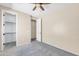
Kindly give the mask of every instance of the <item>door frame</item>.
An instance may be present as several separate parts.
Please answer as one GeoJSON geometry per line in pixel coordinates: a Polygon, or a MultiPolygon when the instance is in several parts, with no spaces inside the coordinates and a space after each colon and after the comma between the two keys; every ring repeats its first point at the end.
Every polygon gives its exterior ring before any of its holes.
{"type": "Polygon", "coordinates": [[[41,42],[43,42],[42,37],[42,17],[41,20],[41,42]]]}
{"type": "MultiPolygon", "coordinates": [[[[40,42],[42,42],[42,19],[41,18],[34,18],[37,24],[38,22],[36,21],[39,19],[40,19],[40,24],[41,22],[40,26],[41,24],[41,30],[40,28],[41,32],[40,34],[41,36],[40,42]]],[[[36,23],[36,39],[37,41],[37,25],[36,23]]],[[[33,18],[31,15],[31,20],[32,22],[32,18],[33,18]]],[[[31,30],[32,30],[32,29],[31,28],[31,30]]]]}
{"type": "MultiPolygon", "coordinates": [[[[3,10],[1,11],[2,13],[2,17],[1,15],[2,19],[2,30],[1,28],[2,32],[1,37],[2,35],[1,39],[2,37],[2,51],[4,50],[3,41],[3,36],[4,38],[3,34],[3,30],[4,32],[3,27],[3,20],[4,20],[3,16],[6,11],[8,13],[16,16],[16,21],[17,21],[17,13],[13,11],[1,9],[3,10]]],[[[16,47],[17,45],[17,38],[16,40],[16,47]]],[[[17,26],[16,25],[16,27],[17,27],[17,26]]],[[[17,30],[17,29],[16,28],[16,30],[17,30]]],[[[16,35],[16,37],[17,37],[17,36],[16,35]]],[[[17,22],[16,22],[16,23],[17,23],[17,22]]]]}
{"type": "MultiPolygon", "coordinates": [[[[41,19],[40,20],[40,24],[41,28],[40,26],[41,34],[40,32],[41,39],[40,37],[40,42],[42,42],[42,20],[43,19],[39,18],[35,20],[41,19]]],[[[37,23],[38,23],[38,22],[37,21],[37,23]]],[[[36,30],[37,30],[37,29],[36,28],[36,30]]],[[[36,33],[36,35],[37,35],[37,34],[36,33]]]]}

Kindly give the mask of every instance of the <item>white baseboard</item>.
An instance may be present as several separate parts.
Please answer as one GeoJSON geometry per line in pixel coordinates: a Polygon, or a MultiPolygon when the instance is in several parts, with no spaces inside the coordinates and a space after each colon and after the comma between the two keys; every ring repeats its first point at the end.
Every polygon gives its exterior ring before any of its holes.
{"type": "Polygon", "coordinates": [[[79,54],[70,50],[66,49],[54,44],[55,45],[52,45],[46,42],[43,42],[43,43],[53,46],[62,50],[66,51],[75,55],[79,55],[79,54]]]}

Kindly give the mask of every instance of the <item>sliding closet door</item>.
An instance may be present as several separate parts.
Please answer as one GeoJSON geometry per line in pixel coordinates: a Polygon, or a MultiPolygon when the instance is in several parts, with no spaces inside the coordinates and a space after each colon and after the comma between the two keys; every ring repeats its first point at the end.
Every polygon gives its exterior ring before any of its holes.
{"type": "Polygon", "coordinates": [[[29,44],[31,41],[31,19],[29,15],[22,13],[18,13],[17,16],[18,16],[16,22],[16,37],[17,41],[16,45],[19,46],[23,46],[29,44]]]}

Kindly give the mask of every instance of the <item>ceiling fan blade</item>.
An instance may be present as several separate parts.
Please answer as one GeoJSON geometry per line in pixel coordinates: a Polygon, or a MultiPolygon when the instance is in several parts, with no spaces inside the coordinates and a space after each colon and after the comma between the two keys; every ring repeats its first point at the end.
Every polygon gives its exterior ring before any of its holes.
{"type": "Polygon", "coordinates": [[[41,4],[40,6],[41,10],[45,11],[43,10],[45,10],[42,6],[41,4]]]}
{"type": "Polygon", "coordinates": [[[33,12],[36,8],[36,5],[33,9],[33,12]]]}
{"type": "Polygon", "coordinates": [[[51,3],[42,3],[43,5],[47,5],[51,3]]]}

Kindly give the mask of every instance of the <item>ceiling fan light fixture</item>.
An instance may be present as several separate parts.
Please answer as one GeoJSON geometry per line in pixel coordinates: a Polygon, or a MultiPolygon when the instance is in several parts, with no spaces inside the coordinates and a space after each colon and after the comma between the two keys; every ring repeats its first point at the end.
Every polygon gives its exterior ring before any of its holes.
{"type": "Polygon", "coordinates": [[[42,5],[41,7],[40,5],[40,8],[43,12],[45,10],[42,5]]]}
{"type": "Polygon", "coordinates": [[[34,3],[35,5],[33,9],[34,12],[37,8],[40,8],[43,12],[45,10],[43,6],[41,6],[45,3],[34,3]]]}
{"type": "Polygon", "coordinates": [[[36,5],[33,9],[34,12],[36,8],[36,5]]]}

